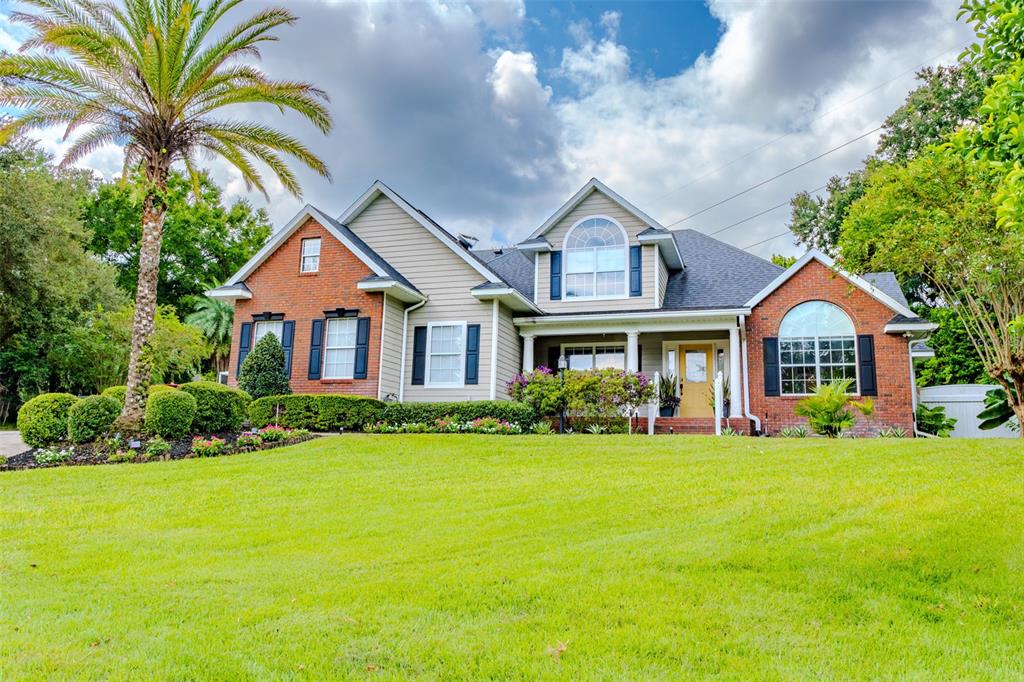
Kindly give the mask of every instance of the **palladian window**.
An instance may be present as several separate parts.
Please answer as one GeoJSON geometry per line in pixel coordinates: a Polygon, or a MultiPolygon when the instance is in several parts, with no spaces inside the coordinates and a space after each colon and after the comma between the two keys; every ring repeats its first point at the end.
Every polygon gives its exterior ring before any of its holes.
{"type": "Polygon", "coordinates": [[[817,385],[844,379],[854,380],[849,391],[857,393],[856,354],[855,350],[856,340],[854,328],[850,318],[837,306],[821,301],[810,301],[798,305],[791,309],[784,318],[780,327],[779,340],[781,379],[781,394],[786,395],[801,395],[811,393],[817,385]]]}
{"type": "Polygon", "coordinates": [[[604,218],[591,218],[579,222],[567,235],[565,246],[565,295],[566,299],[625,296],[626,283],[626,240],[622,229],[616,223],[604,218]]]}

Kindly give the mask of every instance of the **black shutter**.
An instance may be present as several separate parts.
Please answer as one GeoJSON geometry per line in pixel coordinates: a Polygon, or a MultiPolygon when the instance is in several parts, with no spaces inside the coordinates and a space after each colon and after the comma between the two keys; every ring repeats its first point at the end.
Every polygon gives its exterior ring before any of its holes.
{"type": "Polygon", "coordinates": [[[561,300],[562,264],[562,251],[552,251],[550,255],[550,300],[561,300]]]}
{"type": "Polygon", "coordinates": [[[251,344],[253,327],[253,323],[249,322],[244,322],[241,326],[238,357],[236,373],[237,378],[244,360],[248,354],[251,348],[251,344]]]}
{"type": "Polygon", "coordinates": [[[780,365],[779,348],[778,339],[774,337],[767,337],[763,339],[763,358],[764,380],[764,388],[766,396],[780,396],[780,365]]]}
{"type": "Polygon", "coordinates": [[[465,384],[471,385],[475,385],[479,383],[479,366],[480,344],[480,324],[467,325],[466,353],[465,364],[465,384]]]}
{"type": "Polygon", "coordinates": [[[558,361],[560,354],[560,347],[556,345],[548,348],[547,367],[553,372],[558,373],[558,361]]]}
{"type": "Polygon", "coordinates": [[[370,333],[370,317],[362,317],[357,319],[356,341],[353,376],[354,379],[366,379],[368,366],[368,349],[370,333]]]}
{"type": "Polygon", "coordinates": [[[283,337],[281,343],[285,356],[285,361],[284,376],[290,379],[292,366],[292,355],[294,336],[294,321],[284,321],[282,333],[283,337]]]}
{"type": "Polygon", "coordinates": [[[643,369],[642,368],[643,348],[642,344],[638,344],[637,351],[637,371],[642,373],[643,369]]]}
{"type": "Polygon", "coordinates": [[[865,396],[878,396],[873,338],[873,335],[858,335],[857,340],[859,359],[860,380],[859,391],[860,395],[865,396]]]}
{"type": "Polygon", "coordinates": [[[313,380],[319,380],[321,377],[322,359],[323,341],[325,322],[323,319],[312,319],[308,372],[308,379],[313,380]]]}
{"type": "Polygon", "coordinates": [[[412,369],[412,385],[424,385],[425,376],[426,358],[427,326],[416,326],[414,330],[413,364],[412,369]]]}
{"type": "Polygon", "coordinates": [[[630,294],[631,297],[637,297],[642,295],[642,257],[641,246],[636,245],[630,247],[629,253],[630,257],[630,274],[629,272],[630,294]]]}

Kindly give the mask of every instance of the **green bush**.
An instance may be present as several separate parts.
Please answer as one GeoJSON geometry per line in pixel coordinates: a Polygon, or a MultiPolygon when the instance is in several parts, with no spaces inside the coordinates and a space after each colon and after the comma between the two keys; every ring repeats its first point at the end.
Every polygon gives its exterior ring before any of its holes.
{"type": "Polygon", "coordinates": [[[246,410],[252,399],[248,394],[238,389],[214,382],[204,381],[196,381],[180,385],[179,389],[193,396],[197,404],[196,416],[192,427],[194,432],[209,433],[238,430],[246,417],[246,410]]]}
{"type": "Polygon", "coordinates": [[[276,395],[255,399],[248,407],[249,424],[256,429],[275,423],[291,428],[298,428],[316,431],[361,430],[364,424],[380,420],[385,405],[377,400],[361,396],[341,395],[276,395]]]}
{"type": "Polygon", "coordinates": [[[525,429],[531,427],[535,420],[534,409],[526,402],[510,401],[465,401],[459,402],[387,403],[384,408],[382,419],[390,424],[398,424],[418,422],[432,422],[441,418],[449,418],[455,421],[466,422],[482,418],[491,417],[507,421],[521,426],[525,429]]]}
{"type": "Polygon", "coordinates": [[[181,391],[163,391],[152,395],[147,402],[145,413],[145,426],[148,431],[163,438],[177,439],[189,434],[197,411],[197,403],[195,398],[187,392],[181,391]]]}
{"type": "Polygon", "coordinates": [[[67,436],[68,412],[71,406],[78,402],[79,398],[67,393],[45,393],[31,399],[20,407],[17,418],[17,427],[25,443],[35,448],[66,440],[67,436]]]}
{"type": "Polygon", "coordinates": [[[849,432],[855,424],[855,415],[847,408],[852,407],[865,416],[872,416],[874,404],[871,398],[865,398],[860,401],[854,401],[848,392],[853,382],[850,378],[816,386],[813,395],[798,402],[794,408],[794,414],[807,418],[809,427],[817,434],[835,438],[849,432]]]}
{"type": "Polygon", "coordinates": [[[290,394],[291,390],[288,379],[284,374],[285,356],[282,346],[274,334],[266,334],[255,346],[242,363],[238,378],[239,387],[254,398],[290,394]]]}
{"type": "MultiPolygon", "coordinates": [[[[118,385],[109,387],[102,391],[101,395],[115,399],[119,404],[119,406],[123,408],[126,392],[126,385],[118,385]]],[[[171,390],[175,390],[175,387],[164,384],[157,384],[149,386],[148,395],[151,396],[157,392],[171,390]]]]}
{"type": "Polygon", "coordinates": [[[917,408],[916,417],[917,425],[918,429],[922,432],[940,437],[949,437],[956,425],[957,419],[946,416],[945,407],[941,405],[930,407],[920,403],[917,408]]]}
{"type": "Polygon", "coordinates": [[[115,398],[100,395],[87,397],[73,404],[68,411],[68,438],[75,443],[84,443],[93,441],[106,434],[122,409],[115,398]]]}

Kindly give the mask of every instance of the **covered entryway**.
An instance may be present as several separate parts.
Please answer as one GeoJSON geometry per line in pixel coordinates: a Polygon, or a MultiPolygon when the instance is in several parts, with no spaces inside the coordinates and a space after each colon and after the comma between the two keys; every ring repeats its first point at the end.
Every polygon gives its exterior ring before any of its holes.
{"type": "Polygon", "coordinates": [[[710,401],[714,372],[714,357],[715,345],[710,342],[680,344],[678,348],[678,367],[676,375],[679,379],[680,399],[678,410],[680,417],[713,417],[714,413],[710,401]]]}

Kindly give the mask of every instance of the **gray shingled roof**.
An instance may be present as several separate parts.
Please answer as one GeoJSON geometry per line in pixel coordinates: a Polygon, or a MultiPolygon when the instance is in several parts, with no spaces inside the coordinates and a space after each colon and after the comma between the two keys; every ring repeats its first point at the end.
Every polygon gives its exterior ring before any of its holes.
{"type": "Polygon", "coordinates": [[[784,271],[781,267],[747,252],[692,229],[675,231],[673,235],[687,267],[682,271],[671,274],[666,290],[663,309],[670,310],[726,308],[742,307],[746,302],[770,283],[784,271]]]}
{"type": "MultiPolygon", "coordinates": [[[[505,248],[502,254],[493,257],[486,261],[486,265],[503,280],[530,300],[534,297],[534,264],[532,258],[513,248],[505,248]]],[[[480,258],[482,254],[491,252],[473,251],[480,258]]]]}
{"type": "Polygon", "coordinates": [[[342,233],[346,237],[356,244],[364,253],[387,273],[389,277],[420,293],[418,289],[406,278],[400,273],[387,261],[378,254],[353,232],[349,228],[333,218],[325,214],[324,217],[330,221],[331,227],[342,233]]]}
{"type": "Polygon", "coordinates": [[[880,272],[876,273],[865,273],[862,278],[902,305],[909,308],[909,305],[904,295],[901,287],[894,273],[890,272],[880,272]]]}

